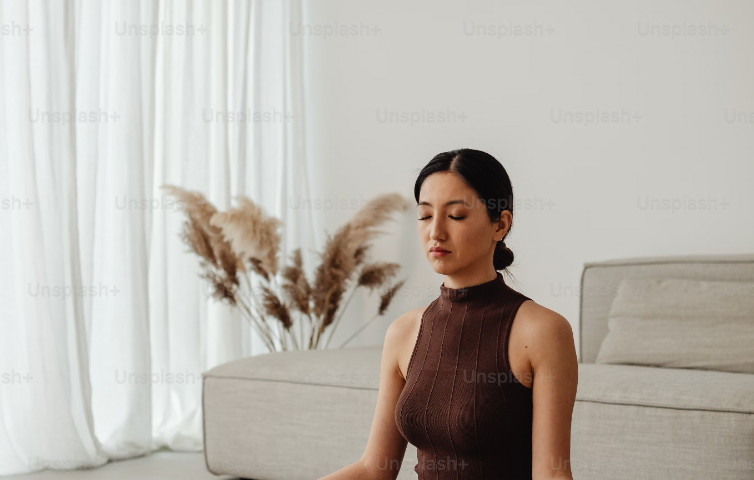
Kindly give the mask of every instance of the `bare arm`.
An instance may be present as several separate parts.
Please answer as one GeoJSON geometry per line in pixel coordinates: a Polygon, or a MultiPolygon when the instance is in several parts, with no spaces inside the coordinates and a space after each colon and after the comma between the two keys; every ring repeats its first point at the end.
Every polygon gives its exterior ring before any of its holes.
{"type": "Polygon", "coordinates": [[[381,360],[379,390],[375,412],[365,451],[359,460],[318,480],[393,480],[397,478],[407,445],[406,441],[400,433],[395,422],[395,410],[398,399],[406,382],[397,367],[400,353],[406,341],[412,311],[401,316],[390,325],[385,336],[381,360]]]}
{"type": "Polygon", "coordinates": [[[527,334],[531,348],[530,356],[534,379],[533,386],[532,467],[533,479],[572,479],[570,460],[570,443],[572,414],[574,406],[578,380],[578,366],[572,330],[568,321],[557,313],[547,309],[542,309],[536,322],[531,322],[527,334]]]}

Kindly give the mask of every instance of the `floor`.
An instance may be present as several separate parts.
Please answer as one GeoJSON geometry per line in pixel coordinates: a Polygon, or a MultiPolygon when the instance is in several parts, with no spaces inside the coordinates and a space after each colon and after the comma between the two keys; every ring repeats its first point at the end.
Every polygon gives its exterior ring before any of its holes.
{"type": "Polygon", "coordinates": [[[218,480],[229,479],[233,477],[221,476],[216,476],[207,471],[204,459],[203,453],[190,453],[159,451],[151,455],[134,459],[111,462],[100,468],[87,470],[60,471],[46,470],[34,473],[1,477],[4,480],[71,480],[75,479],[90,480],[157,480],[170,479],[193,480],[218,480]]]}

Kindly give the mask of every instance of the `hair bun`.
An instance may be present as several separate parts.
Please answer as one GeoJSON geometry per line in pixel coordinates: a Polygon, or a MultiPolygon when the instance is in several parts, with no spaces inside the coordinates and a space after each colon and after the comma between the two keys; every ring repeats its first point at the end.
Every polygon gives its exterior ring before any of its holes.
{"type": "Polygon", "coordinates": [[[500,240],[497,244],[493,256],[493,265],[496,270],[502,270],[507,268],[512,264],[514,259],[514,255],[512,251],[506,245],[504,240],[500,240]]]}

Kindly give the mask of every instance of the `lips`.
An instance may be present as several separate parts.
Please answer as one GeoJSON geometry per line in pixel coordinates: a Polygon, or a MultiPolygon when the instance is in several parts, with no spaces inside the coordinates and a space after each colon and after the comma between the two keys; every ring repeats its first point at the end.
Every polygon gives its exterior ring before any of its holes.
{"type": "Polygon", "coordinates": [[[435,252],[442,253],[450,253],[450,251],[440,247],[431,247],[430,250],[431,253],[435,252]]]}

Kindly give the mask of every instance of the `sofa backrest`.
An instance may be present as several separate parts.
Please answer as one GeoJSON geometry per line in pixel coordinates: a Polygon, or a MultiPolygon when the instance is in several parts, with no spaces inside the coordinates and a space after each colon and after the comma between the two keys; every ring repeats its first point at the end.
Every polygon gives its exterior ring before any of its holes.
{"type": "Polygon", "coordinates": [[[601,344],[608,332],[608,314],[620,281],[625,278],[675,278],[717,281],[754,281],[754,254],[738,255],[704,255],[627,258],[585,263],[582,273],[580,290],[579,359],[580,363],[594,363],[601,344]]]}

